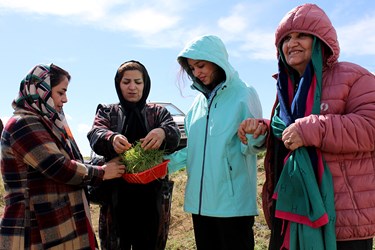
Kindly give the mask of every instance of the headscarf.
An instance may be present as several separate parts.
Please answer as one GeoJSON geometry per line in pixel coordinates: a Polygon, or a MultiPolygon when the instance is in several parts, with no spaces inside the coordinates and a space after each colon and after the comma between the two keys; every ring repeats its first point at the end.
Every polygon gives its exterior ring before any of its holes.
{"type": "MultiPolygon", "coordinates": [[[[129,142],[133,143],[142,138],[146,136],[148,132],[145,124],[145,120],[142,115],[141,112],[145,106],[150,91],[151,85],[151,81],[147,70],[144,65],[139,62],[134,60],[130,60],[121,64],[115,75],[115,84],[116,90],[121,106],[125,110],[126,116],[124,130],[121,134],[125,135],[129,142]],[[120,86],[121,81],[124,72],[128,70],[123,71],[121,76],[119,71],[126,63],[134,63],[138,64],[141,68],[141,72],[143,77],[144,87],[141,99],[137,103],[127,101],[122,94],[120,86]]],[[[132,67],[129,70],[139,70],[132,67]]]]}
{"type": "Polygon", "coordinates": [[[19,111],[19,109],[23,109],[41,116],[46,123],[50,126],[56,126],[61,134],[61,142],[64,148],[69,154],[74,159],[82,160],[82,156],[74,139],[65,117],[63,110],[59,113],[55,110],[52,95],[51,78],[50,76],[52,64],[48,65],[43,64],[39,64],[32,69],[21,82],[18,95],[11,104],[15,111],[19,111]]]}

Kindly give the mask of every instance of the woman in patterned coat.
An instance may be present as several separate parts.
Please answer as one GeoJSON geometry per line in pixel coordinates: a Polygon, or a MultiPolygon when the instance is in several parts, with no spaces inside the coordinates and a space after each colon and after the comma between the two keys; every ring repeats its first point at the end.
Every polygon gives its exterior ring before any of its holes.
{"type": "Polygon", "coordinates": [[[21,82],[19,94],[12,104],[14,113],[5,126],[1,140],[1,171],[5,189],[5,207],[3,217],[0,223],[0,249],[8,250],[33,249],[96,249],[96,242],[90,220],[90,214],[84,190],[87,184],[94,185],[99,184],[102,180],[120,177],[124,171],[124,167],[114,161],[101,166],[84,165],[82,157],[67,125],[62,109],[67,100],[67,90],[70,79],[70,75],[64,70],[54,65],[36,65],[21,82]]]}

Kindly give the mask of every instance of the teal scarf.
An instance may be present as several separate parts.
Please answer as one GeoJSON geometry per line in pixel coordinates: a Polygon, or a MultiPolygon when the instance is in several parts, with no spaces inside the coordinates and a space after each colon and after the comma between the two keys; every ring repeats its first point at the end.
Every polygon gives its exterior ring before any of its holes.
{"type": "MultiPolygon", "coordinates": [[[[295,250],[299,249],[336,250],[334,197],[332,177],[319,149],[310,147],[300,147],[286,156],[281,174],[276,186],[273,197],[276,201],[275,217],[284,220],[284,240],[282,248],[295,250]]],[[[285,128],[291,124],[297,119],[312,114],[319,114],[322,79],[322,53],[320,43],[314,36],[312,59],[303,76],[298,81],[298,89],[294,91],[295,82],[298,77],[294,77],[291,69],[286,65],[284,55],[280,52],[281,58],[279,62],[278,95],[279,104],[272,119],[271,125],[275,136],[280,139],[285,128]]]]}

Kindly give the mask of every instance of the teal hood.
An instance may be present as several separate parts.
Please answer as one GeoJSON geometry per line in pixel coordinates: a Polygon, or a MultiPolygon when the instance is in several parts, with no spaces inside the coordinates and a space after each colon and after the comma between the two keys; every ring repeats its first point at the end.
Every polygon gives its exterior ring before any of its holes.
{"type": "Polygon", "coordinates": [[[178,54],[177,60],[179,63],[185,70],[193,82],[191,87],[200,91],[206,95],[209,91],[192,73],[189,67],[183,63],[183,58],[189,58],[195,60],[203,60],[208,61],[214,63],[223,69],[226,75],[226,79],[225,83],[231,82],[232,78],[239,76],[235,70],[231,65],[228,60],[228,53],[224,44],[222,40],[218,37],[214,35],[205,35],[195,39],[187,44],[183,50],[178,54]]]}

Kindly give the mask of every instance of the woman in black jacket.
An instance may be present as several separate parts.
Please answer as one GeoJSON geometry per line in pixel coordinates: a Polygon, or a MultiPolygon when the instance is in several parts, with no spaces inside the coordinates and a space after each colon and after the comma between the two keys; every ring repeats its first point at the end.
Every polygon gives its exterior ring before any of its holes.
{"type": "MultiPolygon", "coordinates": [[[[127,150],[137,141],[141,141],[143,149],[161,149],[168,153],[173,152],[179,144],[180,134],[177,126],[169,112],[163,106],[151,105],[146,103],[150,91],[151,81],[146,69],[139,61],[129,61],[122,64],[116,72],[115,85],[119,100],[118,104],[102,105],[98,106],[93,126],[87,135],[94,153],[102,156],[107,160],[114,158],[127,150]]],[[[100,193],[104,194],[100,201],[101,205],[99,224],[99,235],[102,249],[150,249],[164,249],[165,241],[160,243],[160,234],[165,234],[165,227],[164,232],[160,232],[160,209],[158,201],[164,180],[158,179],[148,184],[131,184],[122,179],[108,182],[100,187],[100,193]]]]}

